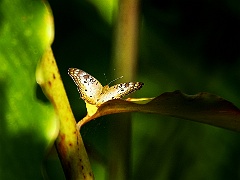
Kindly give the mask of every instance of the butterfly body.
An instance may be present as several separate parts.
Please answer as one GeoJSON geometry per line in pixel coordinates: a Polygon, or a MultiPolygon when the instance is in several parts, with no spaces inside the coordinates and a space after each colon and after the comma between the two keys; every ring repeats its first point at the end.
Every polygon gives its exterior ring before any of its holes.
{"type": "Polygon", "coordinates": [[[73,80],[77,86],[81,98],[85,101],[91,104],[99,106],[105,102],[114,99],[119,99],[126,95],[127,95],[135,91],[140,89],[143,85],[143,83],[139,82],[134,82],[122,83],[114,85],[110,87],[107,85],[103,87],[99,81],[95,78],[89,74],[79,69],[75,68],[69,68],[68,73],[73,80]]]}

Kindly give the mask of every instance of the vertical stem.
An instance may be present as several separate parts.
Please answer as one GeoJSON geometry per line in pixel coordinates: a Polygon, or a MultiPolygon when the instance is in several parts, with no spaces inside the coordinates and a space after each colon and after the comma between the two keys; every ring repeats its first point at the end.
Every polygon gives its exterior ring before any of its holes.
{"type": "Polygon", "coordinates": [[[113,67],[117,69],[116,70],[115,75],[119,76],[123,74],[125,78],[130,81],[134,79],[134,74],[135,76],[137,62],[138,36],[138,28],[139,0],[119,0],[119,10],[116,27],[115,33],[115,37],[114,39],[115,41],[113,45],[114,46],[113,55],[113,67]]]}
{"type": "Polygon", "coordinates": [[[94,179],[87,153],[84,146],[80,133],[76,126],[76,122],[71,110],[63,84],[59,73],[58,68],[53,55],[51,48],[49,50],[47,50],[37,68],[37,76],[38,82],[53,105],[56,113],[59,120],[60,127],[59,128],[59,134],[56,140],[55,144],[65,175],[66,179],[73,180],[94,179]]]}
{"type": "MultiPolygon", "coordinates": [[[[113,70],[115,67],[116,70],[114,74],[115,77],[119,77],[123,75],[125,80],[129,81],[133,80],[135,75],[137,62],[137,54],[138,24],[138,20],[139,0],[119,0],[119,13],[118,15],[115,33],[115,38],[113,54],[113,70]]],[[[121,115],[113,115],[114,119],[113,125],[110,130],[110,139],[109,170],[109,179],[113,179],[117,180],[124,179],[129,179],[131,172],[131,133],[132,127],[130,114],[125,114],[121,115]]]]}

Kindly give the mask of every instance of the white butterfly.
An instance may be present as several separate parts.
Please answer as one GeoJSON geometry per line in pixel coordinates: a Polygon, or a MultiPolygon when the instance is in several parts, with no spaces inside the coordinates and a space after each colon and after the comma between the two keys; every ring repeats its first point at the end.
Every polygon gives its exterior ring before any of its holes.
{"type": "Polygon", "coordinates": [[[135,91],[140,89],[143,85],[143,83],[141,82],[135,82],[121,83],[110,87],[107,85],[103,87],[99,81],[89,74],[79,69],[75,68],[68,68],[68,73],[73,80],[77,86],[79,92],[82,99],[90,104],[96,105],[99,106],[105,102],[114,99],[119,99],[126,95],[127,95],[135,91]]]}

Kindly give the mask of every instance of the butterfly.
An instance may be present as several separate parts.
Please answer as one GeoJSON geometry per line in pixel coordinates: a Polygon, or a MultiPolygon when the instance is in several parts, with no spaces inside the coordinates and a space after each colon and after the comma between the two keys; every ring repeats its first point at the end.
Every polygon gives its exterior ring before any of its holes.
{"type": "Polygon", "coordinates": [[[133,92],[142,88],[143,84],[142,82],[134,82],[122,83],[114,85],[110,87],[107,85],[103,87],[99,81],[95,78],[82,70],[75,68],[68,68],[68,73],[73,80],[77,86],[77,88],[81,98],[88,103],[94,105],[99,106],[105,102],[114,99],[119,99],[133,92]]]}

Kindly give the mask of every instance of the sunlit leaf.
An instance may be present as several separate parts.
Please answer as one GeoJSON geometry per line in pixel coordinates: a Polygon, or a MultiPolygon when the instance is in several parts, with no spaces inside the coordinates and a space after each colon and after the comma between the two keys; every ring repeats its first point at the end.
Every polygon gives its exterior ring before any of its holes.
{"type": "Polygon", "coordinates": [[[188,95],[184,94],[179,91],[172,92],[166,92],[159,96],[144,104],[140,103],[134,103],[129,101],[123,100],[112,100],[105,103],[100,106],[96,113],[91,116],[88,115],[84,118],[78,123],[80,127],[87,122],[98,117],[105,115],[119,113],[134,112],[155,113],[163,115],[181,118],[199,122],[236,131],[240,131],[240,110],[230,102],[210,93],[201,93],[194,95],[188,95]]]}
{"type": "Polygon", "coordinates": [[[36,91],[37,87],[35,73],[37,63],[42,56],[45,50],[49,48],[53,39],[53,20],[51,11],[47,4],[42,1],[22,0],[9,1],[7,0],[2,0],[0,8],[0,17],[1,21],[0,26],[0,91],[0,105],[1,103],[0,113],[0,179],[38,179],[43,177],[42,161],[46,150],[56,137],[58,130],[57,121],[52,106],[41,102],[36,96],[36,91]]]}

